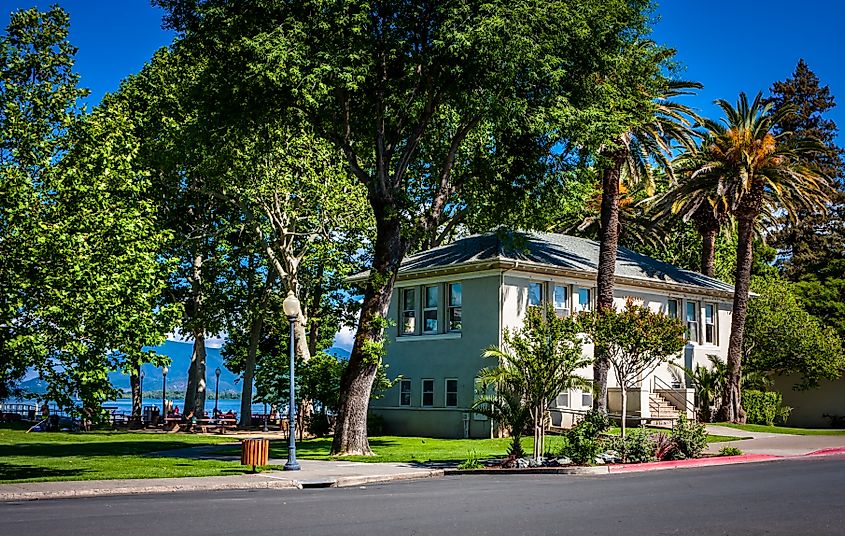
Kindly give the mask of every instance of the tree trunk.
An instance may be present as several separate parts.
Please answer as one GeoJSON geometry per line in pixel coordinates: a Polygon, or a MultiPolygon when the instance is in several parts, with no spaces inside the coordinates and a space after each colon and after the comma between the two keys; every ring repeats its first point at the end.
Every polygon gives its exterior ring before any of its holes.
{"type": "Polygon", "coordinates": [[[244,428],[251,426],[251,418],[253,391],[254,371],[255,373],[257,351],[263,326],[263,311],[257,312],[250,329],[249,345],[246,360],[244,366],[242,391],[240,413],[239,427],[244,428]]]}
{"type": "MultiPolygon", "coordinates": [[[[187,415],[192,412],[197,417],[202,417],[204,412],[206,393],[206,370],[205,329],[200,321],[201,326],[193,328],[194,344],[188,375],[185,398],[185,405],[183,414],[187,415]]],[[[192,291],[189,307],[191,318],[196,325],[202,314],[204,296],[203,291],[202,271],[204,259],[202,254],[196,254],[193,260],[190,281],[192,291]]]]}
{"type": "MultiPolygon", "coordinates": [[[[614,288],[614,279],[620,227],[618,201],[622,168],[627,155],[624,147],[605,154],[607,160],[602,175],[601,226],[599,262],[597,269],[597,310],[613,308],[614,288]]],[[[607,389],[608,373],[610,365],[606,348],[596,345],[594,352],[594,363],[593,388],[594,392],[593,409],[607,414],[607,389]]]]}
{"type": "Polygon", "coordinates": [[[132,420],[130,421],[133,427],[139,426],[141,422],[142,410],[142,398],[140,374],[140,363],[136,366],[133,366],[130,376],[131,399],[132,407],[131,412],[132,420]]]}
{"type": "Polygon", "coordinates": [[[372,455],[366,429],[368,408],[373,382],[381,361],[385,323],[398,269],[409,243],[401,235],[399,218],[395,215],[376,210],[377,231],[373,264],[365,290],[360,319],[348,365],[341,380],[340,399],[332,448],[332,455],[372,455]]]}
{"type": "Polygon", "coordinates": [[[718,228],[704,228],[699,231],[702,237],[701,264],[700,268],[702,274],[711,277],[715,277],[715,242],[718,230],[718,228]]]}
{"type": "Polygon", "coordinates": [[[717,420],[738,423],[745,423],[745,413],[741,406],[741,387],[742,355],[745,325],[748,306],[751,271],[753,255],[753,235],[755,215],[746,213],[738,215],[738,231],[737,262],[731,328],[728,351],[727,364],[727,374],[720,408],[717,415],[717,420]]]}
{"type": "Polygon", "coordinates": [[[240,414],[239,427],[244,428],[251,426],[251,418],[254,376],[257,358],[257,353],[263,327],[267,301],[275,279],[274,271],[268,268],[263,288],[254,308],[250,332],[248,352],[244,367],[240,414]]]}
{"type": "MultiPolygon", "coordinates": [[[[624,382],[620,382],[621,398],[622,409],[621,428],[621,437],[625,440],[626,434],[627,406],[627,390],[624,384],[624,382]]],[[[626,457],[624,446],[624,442],[623,440],[623,461],[626,457]]]]}
{"type": "Polygon", "coordinates": [[[185,398],[185,406],[183,414],[187,415],[192,412],[195,417],[199,418],[203,418],[206,399],[206,360],[205,337],[203,330],[199,330],[194,335],[194,340],[185,398]]]}

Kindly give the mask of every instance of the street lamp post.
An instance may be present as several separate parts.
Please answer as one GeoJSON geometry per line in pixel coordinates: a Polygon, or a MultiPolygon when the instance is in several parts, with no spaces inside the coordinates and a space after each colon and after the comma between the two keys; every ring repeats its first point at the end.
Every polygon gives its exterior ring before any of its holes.
{"type": "Polygon", "coordinates": [[[163,420],[166,416],[166,379],[168,372],[168,367],[164,366],[162,369],[162,411],[161,415],[163,420]]]}
{"type": "Polygon", "coordinates": [[[215,399],[214,414],[215,419],[218,415],[219,411],[218,412],[219,389],[219,381],[221,373],[221,370],[218,366],[215,371],[216,379],[215,399]]]}
{"type": "Polygon", "coordinates": [[[295,433],[295,418],[296,414],[295,399],[295,385],[294,370],[295,348],[295,325],[301,313],[300,304],[293,291],[289,291],[287,296],[283,302],[283,310],[290,323],[290,351],[289,374],[289,392],[290,396],[289,407],[289,445],[288,460],[284,467],[285,470],[301,470],[296,458],[295,433]]]}

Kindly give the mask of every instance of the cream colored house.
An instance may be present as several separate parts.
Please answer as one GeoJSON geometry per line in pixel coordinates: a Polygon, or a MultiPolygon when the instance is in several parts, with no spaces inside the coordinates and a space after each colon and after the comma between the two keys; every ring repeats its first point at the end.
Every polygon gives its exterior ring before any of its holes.
{"type": "MultiPolygon", "coordinates": [[[[498,232],[469,236],[454,243],[405,258],[401,266],[389,314],[393,324],[388,330],[387,362],[390,376],[401,375],[402,379],[382,398],[371,403],[371,411],[384,419],[386,433],[443,437],[489,437],[492,425],[483,417],[469,411],[476,394],[475,378],[480,368],[491,364],[480,356],[485,347],[501,344],[502,329],[521,326],[527,307],[549,303],[563,316],[594,307],[599,246],[598,242],[559,234],[498,232]]],[[[686,322],[690,341],[677,360],[687,366],[708,363],[708,353],[725,358],[729,336],[733,286],[620,247],[616,267],[615,299],[620,308],[629,297],[686,322]]],[[[679,411],[693,416],[693,389],[687,388],[677,370],[665,364],[641,380],[639,387],[629,394],[629,413],[645,419],[676,416],[679,411]]],[[[553,425],[568,426],[574,415],[592,406],[592,392],[573,390],[559,394],[552,415],[553,425]]],[[[621,404],[618,387],[610,380],[609,411],[619,411],[621,404]]],[[[592,370],[582,370],[583,377],[592,378],[592,370]]],[[[592,347],[586,346],[585,353],[592,354],[592,347]]]]}

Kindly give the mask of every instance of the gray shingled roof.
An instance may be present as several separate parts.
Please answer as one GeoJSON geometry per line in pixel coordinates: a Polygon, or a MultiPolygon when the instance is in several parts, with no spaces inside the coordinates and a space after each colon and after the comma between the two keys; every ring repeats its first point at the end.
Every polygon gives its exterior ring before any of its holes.
{"type": "MultiPolygon", "coordinates": [[[[399,276],[435,269],[454,267],[464,264],[484,261],[523,262],[594,274],[597,270],[599,255],[599,242],[567,235],[536,232],[512,232],[498,231],[489,233],[474,235],[458,240],[453,243],[406,257],[400,266],[399,276]]],[[[620,277],[644,280],[665,284],[678,285],[712,291],[732,293],[734,289],[732,285],[696,272],[689,271],[627,249],[619,247],[615,274],[620,277]]]]}

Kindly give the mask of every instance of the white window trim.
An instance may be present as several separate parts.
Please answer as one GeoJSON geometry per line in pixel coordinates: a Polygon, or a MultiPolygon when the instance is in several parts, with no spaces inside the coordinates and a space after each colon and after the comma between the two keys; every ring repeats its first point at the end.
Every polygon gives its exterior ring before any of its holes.
{"type": "Polygon", "coordinates": [[[546,300],[545,293],[545,289],[546,285],[541,281],[535,281],[529,280],[527,287],[527,307],[535,307],[539,306],[541,307],[545,304],[546,300]],[[532,285],[536,285],[540,289],[539,304],[531,304],[531,289],[532,285]]]}
{"type": "Polygon", "coordinates": [[[701,326],[702,304],[701,300],[693,299],[684,300],[684,324],[691,336],[689,325],[690,321],[688,319],[689,304],[695,304],[694,310],[696,311],[696,316],[694,321],[696,326],[695,338],[690,337],[689,342],[698,345],[702,345],[701,326]]]}
{"type": "Polygon", "coordinates": [[[719,308],[717,303],[713,302],[703,302],[702,326],[703,344],[710,346],[719,346],[718,319],[719,308]],[[712,324],[707,323],[706,312],[707,305],[708,306],[712,307],[713,311],[712,320],[712,324]],[[707,341],[707,325],[713,325],[713,340],[707,341]]]}
{"type": "Polygon", "coordinates": [[[423,378],[420,383],[421,387],[420,398],[420,407],[426,408],[430,407],[434,407],[434,379],[430,378],[423,378]],[[424,403],[424,397],[427,392],[425,389],[425,382],[431,381],[431,398],[432,402],[429,406],[424,403]]]}
{"type": "Polygon", "coordinates": [[[421,333],[427,335],[437,334],[442,332],[441,325],[441,309],[443,284],[436,284],[434,285],[422,285],[421,302],[421,322],[421,333]],[[431,331],[426,330],[425,321],[425,314],[430,311],[435,311],[437,328],[435,330],[431,331]],[[437,303],[436,307],[426,307],[427,301],[427,291],[431,288],[436,289],[437,295],[437,303]]]}
{"type": "Polygon", "coordinates": [[[451,314],[453,309],[457,309],[461,310],[461,326],[463,321],[462,308],[463,310],[463,283],[459,281],[447,282],[445,286],[447,295],[444,303],[445,309],[444,326],[446,333],[461,333],[462,329],[452,329],[451,324],[451,314]],[[451,306],[452,289],[452,285],[461,285],[461,304],[458,306],[451,306]]]}
{"type": "Polygon", "coordinates": [[[399,304],[399,320],[398,335],[406,337],[416,335],[419,333],[420,326],[419,305],[419,287],[405,287],[400,289],[399,304]],[[408,332],[404,331],[404,313],[412,310],[414,313],[415,323],[414,330],[408,332]],[[414,292],[414,300],[413,309],[405,309],[405,293],[410,290],[414,292]]]}
{"type": "Polygon", "coordinates": [[[400,380],[399,391],[399,396],[398,407],[410,407],[412,404],[412,380],[407,378],[400,380]],[[408,387],[408,404],[402,404],[402,386],[407,383],[408,387]]]}
{"type": "Polygon", "coordinates": [[[445,378],[444,381],[444,407],[449,408],[459,407],[458,392],[458,378],[445,378]],[[449,396],[448,385],[449,381],[455,381],[455,392],[454,390],[455,398],[455,405],[448,405],[448,394],[449,396]]]}

